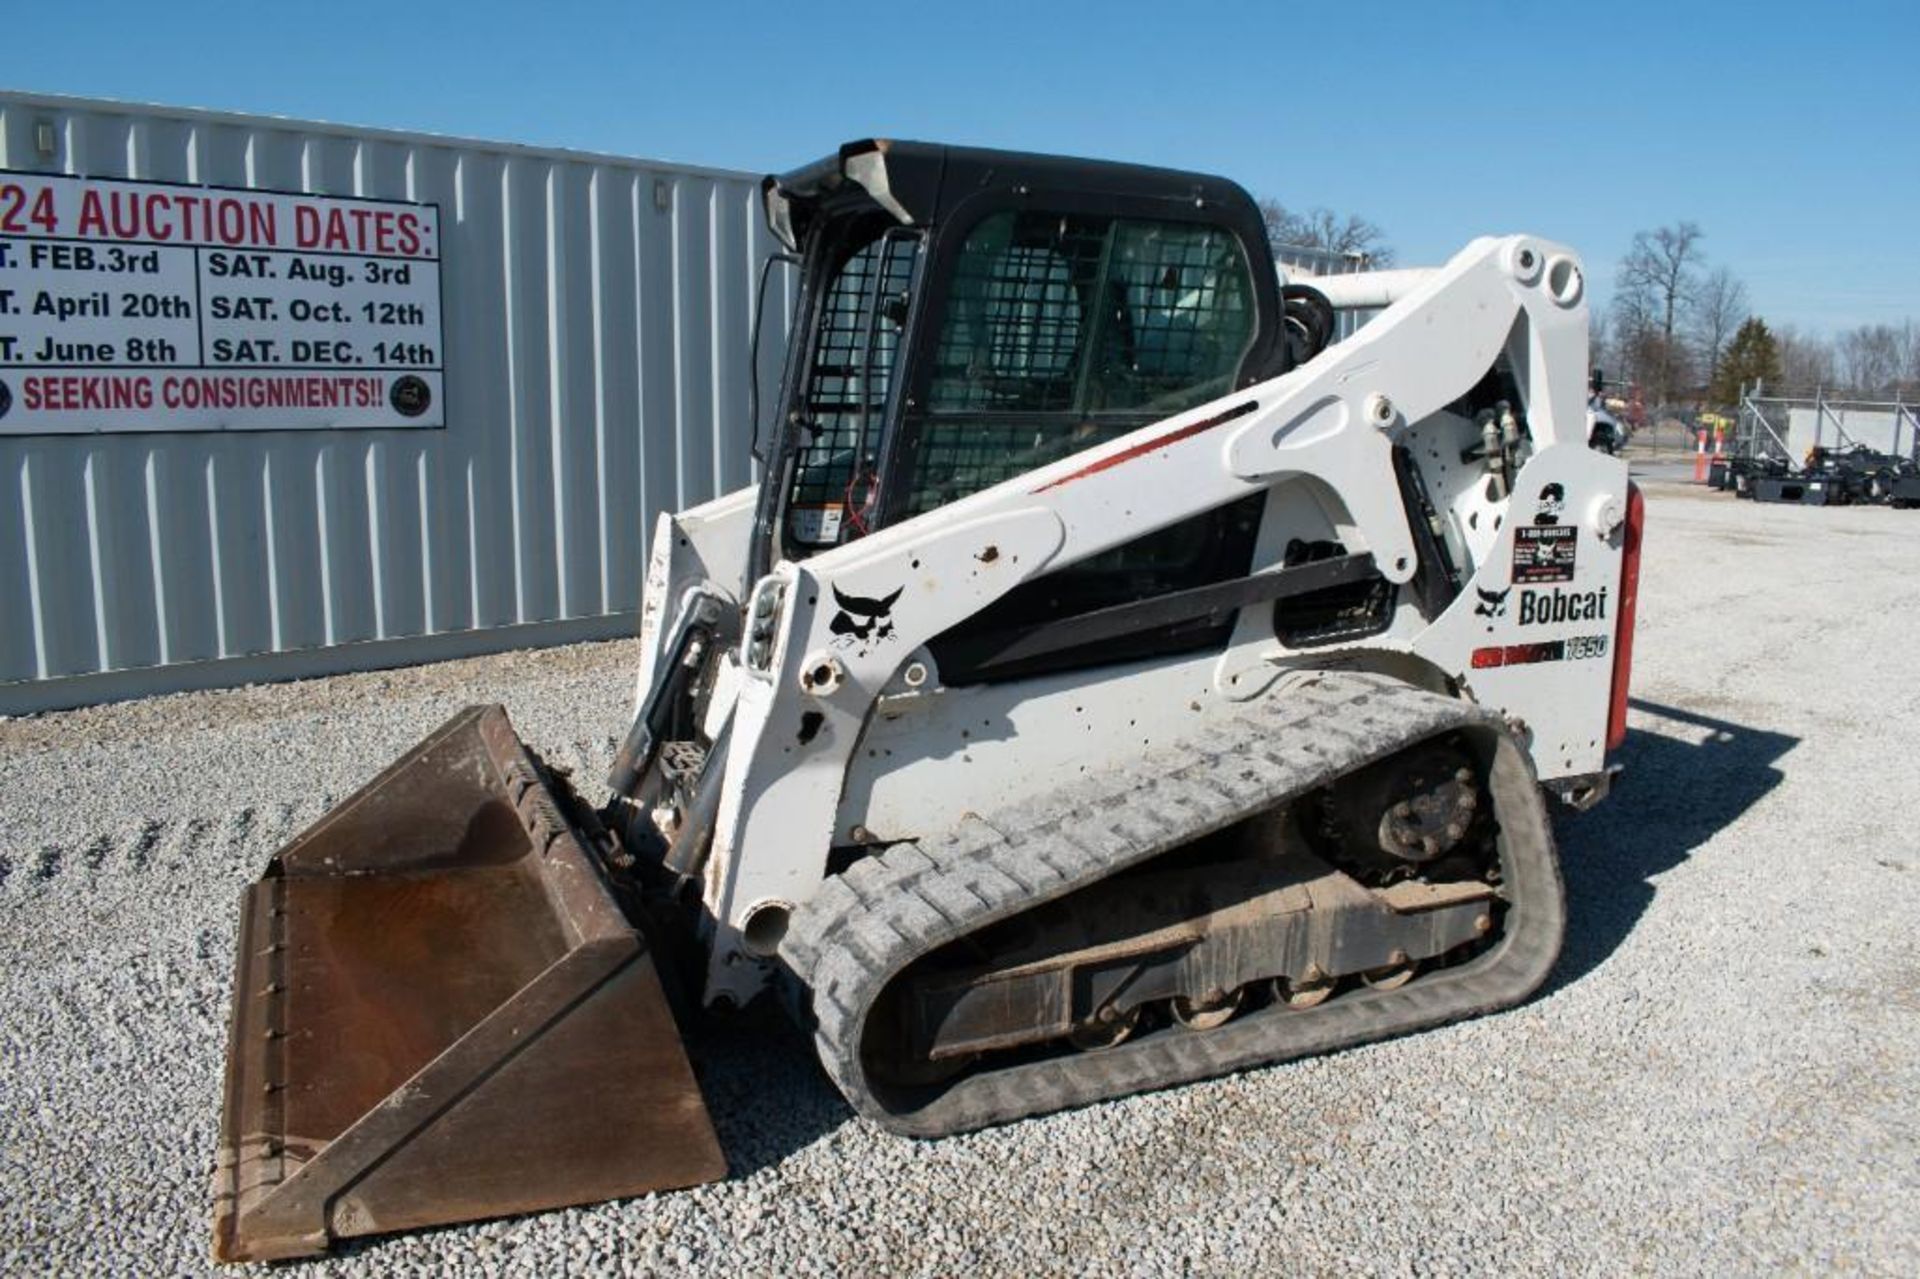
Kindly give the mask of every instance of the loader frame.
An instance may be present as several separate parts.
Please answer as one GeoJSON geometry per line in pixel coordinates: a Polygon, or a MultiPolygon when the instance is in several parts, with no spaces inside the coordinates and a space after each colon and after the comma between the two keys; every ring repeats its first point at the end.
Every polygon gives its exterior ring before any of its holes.
{"type": "MultiPolygon", "coordinates": [[[[1625,507],[1624,465],[1584,448],[1585,296],[1579,264],[1566,249],[1528,236],[1477,240],[1439,270],[1400,276],[1393,304],[1363,330],[1306,365],[911,519],[800,560],[782,559],[759,579],[730,581],[770,642],[741,641],[727,765],[701,888],[712,922],[707,1001],[742,1004],[765,984],[785,921],[827,875],[832,848],[859,840],[842,813],[842,795],[856,785],[856,754],[881,699],[928,696],[943,686],[929,643],[1020,585],[1197,514],[1296,481],[1332,512],[1344,544],[1395,587],[1412,583],[1424,564],[1395,454],[1501,361],[1522,391],[1532,459],[1513,483],[1528,497],[1556,486],[1568,496],[1567,536],[1601,546],[1579,566],[1582,579],[1614,580],[1625,507]],[[852,641],[833,625],[844,600],[890,601],[883,639],[852,641]]],[[[1354,648],[1409,659],[1433,684],[1450,685],[1532,721],[1563,727],[1540,756],[1543,778],[1603,777],[1607,698],[1575,693],[1608,652],[1604,638],[1558,668],[1505,660],[1473,612],[1474,587],[1510,591],[1515,529],[1501,524],[1508,493],[1454,478],[1441,500],[1464,544],[1463,581],[1426,606],[1402,603],[1399,628],[1354,648]]],[[[1349,649],[1292,655],[1277,643],[1260,609],[1243,600],[1224,652],[1202,655],[1212,692],[1229,703],[1260,695],[1286,668],[1337,661],[1349,649]]],[[[1244,582],[1275,584],[1284,548],[1262,545],[1244,582]]],[[[737,497],[694,513],[739,531],[737,497]]],[[[756,507],[756,535],[780,527],[767,484],[756,507]]],[[[685,587],[669,554],[663,577],[668,599],[685,587]]]]}

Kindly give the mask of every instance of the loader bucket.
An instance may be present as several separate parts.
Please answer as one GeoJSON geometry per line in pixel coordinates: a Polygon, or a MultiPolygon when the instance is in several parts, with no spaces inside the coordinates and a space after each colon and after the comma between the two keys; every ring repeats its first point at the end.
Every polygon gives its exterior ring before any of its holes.
{"type": "Polygon", "coordinates": [[[726,1167],[645,944],[617,906],[600,869],[499,706],[468,708],[279,852],[243,901],[221,1139],[215,1177],[214,1254],[219,1261],[267,1260],[320,1253],[341,1238],[592,1202],[719,1179],[726,1167]]]}

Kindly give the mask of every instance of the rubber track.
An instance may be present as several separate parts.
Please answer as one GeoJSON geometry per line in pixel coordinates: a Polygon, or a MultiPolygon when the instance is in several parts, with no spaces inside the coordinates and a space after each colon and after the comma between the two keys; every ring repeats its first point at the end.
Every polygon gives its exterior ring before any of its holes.
{"type": "Polygon", "coordinates": [[[965,821],[959,829],[915,845],[898,845],[827,880],[795,917],[781,952],[801,1023],[813,1027],[819,1057],[831,1078],[860,1113],[897,1132],[918,1136],[942,1135],[1384,1038],[1517,1004],[1538,988],[1556,960],[1564,928],[1564,900],[1548,819],[1530,761],[1495,714],[1379,676],[1359,673],[1317,673],[1283,685],[1210,728],[1206,740],[1180,744],[1128,767],[1081,779],[1048,798],[965,821]],[[1503,889],[1510,903],[1502,938],[1473,962],[1423,975],[1397,991],[1353,990],[1310,1010],[1264,1007],[1206,1033],[1168,1028],[1101,1052],[1067,1053],[1037,1062],[974,1071],[936,1094],[891,1099],[872,1088],[859,1054],[865,1020],[890,980],[915,960],[964,934],[1067,893],[1441,733],[1459,728],[1492,734],[1496,744],[1490,781],[1500,822],[1503,889]]]}

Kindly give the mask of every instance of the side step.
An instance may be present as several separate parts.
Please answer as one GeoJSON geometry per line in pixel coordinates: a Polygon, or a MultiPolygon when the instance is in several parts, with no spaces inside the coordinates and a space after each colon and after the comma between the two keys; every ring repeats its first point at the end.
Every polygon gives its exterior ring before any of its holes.
{"type": "Polygon", "coordinates": [[[215,1193],[214,1252],[217,1261],[257,1261],[323,1253],[335,1239],[586,1203],[718,1180],[727,1170],[645,943],[618,907],[600,870],[499,705],[462,712],[278,853],[244,898],[215,1193]]]}

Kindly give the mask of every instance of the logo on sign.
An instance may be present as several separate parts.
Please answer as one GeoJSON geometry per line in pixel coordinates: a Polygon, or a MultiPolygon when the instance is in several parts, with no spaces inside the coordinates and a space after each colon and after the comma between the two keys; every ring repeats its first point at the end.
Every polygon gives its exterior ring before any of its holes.
{"type": "Polygon", "coordinates": [[[390,390],[389,399],[395,411],[406,417],[416,417],[426,412],[431,403],[431,389],[422,378],[409,374],[396,379],[390,390]]]}
{"type": "Polygon", "coordinates": [[[10,388],[6,382],[0,380],[0,419],[4,419],[12,405],[12,394],[10,388]]]}

